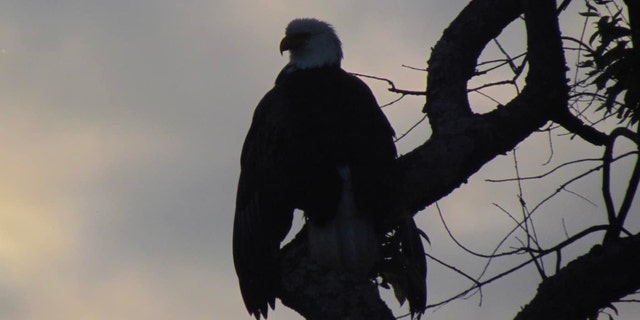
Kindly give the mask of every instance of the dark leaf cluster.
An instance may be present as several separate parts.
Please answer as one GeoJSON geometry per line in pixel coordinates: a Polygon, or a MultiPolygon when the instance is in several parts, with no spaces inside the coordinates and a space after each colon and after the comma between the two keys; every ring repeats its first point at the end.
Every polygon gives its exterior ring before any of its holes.
{"type": "Polygon", "coordinates": [[[578,67],[588,69],[586,73],[591,84],[595,85],[595,90],[602,98],[602,103],[597,110],[603,110],[608,114],[615,114],[621,123],[626,121],[628,125],[636,124],[640,119],[640,83],[634,74],[640,71],[631,41],[631,30],[627,20],[623,16],[621,8],[611,15],[607,6],[614,1],[608,0],[597,0],[592,5],[589,1],[585,2],[589,11],[580,13],[582,16],[599,18],[595,25],[595,30],[589,40],[588,44],[582,43],[583,47],[587,49],[585,56],[587,60],[581,62],[578,67]]]}

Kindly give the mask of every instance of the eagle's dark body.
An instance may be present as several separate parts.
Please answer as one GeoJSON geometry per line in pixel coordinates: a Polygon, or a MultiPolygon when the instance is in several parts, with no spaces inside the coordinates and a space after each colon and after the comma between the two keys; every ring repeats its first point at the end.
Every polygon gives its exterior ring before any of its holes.
{"type": "MultiPolygon", "coordinates": [[[[274,88],[267,93],[257,106],[241,154],[241,172],[238,186],[233,241],[234,262],[240,283],[240,289],[248,311],[259,320],[261,314],[265,319],[270,305],[273,309],[280,279],[279,275],[278,256],[281,242],[290,230],[294,209],[301,209],[307,218],[306,228],[308,232],[310,256],[326,266],[354,272],[363,276],[372,275],[373,266],[380,263],[384,233],[390,230],[385,222],[393,213],[393,188],[389,180],[396,155],[393,129],[379,107],[371,91],[364,82],[340,68],[341,51],[339,41],[329,24],[313,19],[298,19],[291,23],[281,47],[291,51],[292,61],[278,76],[274,88]],[[336,55],[327,63],[315,66],[315,60],[304,60],[306,42],[300,42],[296,28],[318,33],[321,45],[337,46],[336,55]],[[298,66],[293,62],[301,56],[298,66]]],[[[409,292],[408,297],[414,310],[424,306],[424,257],[419,237],[414,231],[405,228],[400,234],[408,235],[416,246],[406,247],[404,251],[413,250],[419,258],[418,275],[423,278],[417,294],[409,292]]],[[[303,31],[304,41],[310,42],[314,35],[303,31]]],[[[399,263],[400,268],[408,267],[406,263],[399,263]]]]}
{"type": "MultiPolygon", "coordinates": [[[[269,291],[276,286],[270,282],[277,269],[276,258],[280,243],[289,231],[294,208],[303,210],[311,223],[322,224],[334,218],[341,195],[342,183],[338,169],[347,166],[351,171],[355,198],[359,211],[370,215],[383,214],[390,201],[384,191],[388,185],[382,183],[396,156],[392,129],[368,87],[360,80],[338,67],[331,66],[280,74],[274,88],[262,99],[255,111],[251,127],[246,138],[241,158],[241,173],[238,189],[234,230],[234,249],[236,266],[242,283],[244,278],[250,288],[262,287],[269,291]]],[[[275,298],[275,292],[248,292],[242,290],[246,301],[262,301],[266,296],[270,302],[275,298]]]]}

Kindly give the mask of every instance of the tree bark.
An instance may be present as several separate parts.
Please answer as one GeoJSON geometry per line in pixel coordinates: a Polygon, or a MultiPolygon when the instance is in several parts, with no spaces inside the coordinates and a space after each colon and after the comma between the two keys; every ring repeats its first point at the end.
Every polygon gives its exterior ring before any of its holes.
{"type": "Polygon", "coordinates": [[[279,297],[284,304],[300,313],[307,319],[312,320],[339,319],[364,320],[368,319],[375,320],[395,320],[394,316],[379,295],[377,285],[367,278],[354,278],[351,274],[342,273],[317,265],[308,255],[305,229],[303,229],[292,242],[287,245],[281,253],[282,287],[279,297]]]}

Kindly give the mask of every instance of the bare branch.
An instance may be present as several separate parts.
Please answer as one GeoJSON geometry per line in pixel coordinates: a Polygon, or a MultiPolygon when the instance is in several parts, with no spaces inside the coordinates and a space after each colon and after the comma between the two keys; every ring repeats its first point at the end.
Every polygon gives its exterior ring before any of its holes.
{"type": "MultiPolygon", "coordinates": [[[[545,177],[553,173],[562,168],[567,166],[584,162],[602,161],[604,158],[587,158],[583,159],[580,159],[566,162],[557,166],[550,170],[544,173],[539,175],[516,178],[496,179],[485,179],[485,181],[490,182],[497,182],[495,183],[504,182],[510,182],[518,180],[523,180],[540,179],[545,177]]],[[[620,155],[612,160],[612,163],[631,155],[636,155],[640,154],[640,152],[636,151],[631,151],[620,155]]],[[[595,168],[601,168],[601,166],[595,168]]]]}
{"type": "Polygon", "coordinates": [[[495,82],[489,83],[487,83],[477,87],[467,89],[468,92],[472,92],[477,91],[490,87],[504,85],[514,85],[515,82],[512,80],[504,80],[495,82]]]}
{"type": "Polygon", "coordinates": [[[449,228],[437,203],[436,202],[436,207],[440,217],[442,223],[449,236],[456,245],[466,252],[478,257],[491,259],[492,258],[508,255],[511,255],[523,252],[521,249],[516,250],[511,252],[507,252],[498,254],[494,253],[488,255],[484,254],[478,253],[469,249],[464,245],[458,241],[449,228]]]}
{"type": "Polygon", "coordinates": [[[399,141],[405,137],[413,130],[419,125],[426,120],[427,116],[425,115],[417,122],[405,132],[394,140],[394,142],[398,142],[399,141]]]}
{"type": "Polygon", "coordinates": [[[636,144],[636,149],[640,151],[640,136],[628,129],[619,127],[613,130],[610,136],[612,140],[606,145],[603,166],[603,178],[602,189],[607,211],[607,215],[612,226],[610,230],[605,236],[604,242],[611,241],[618,238],[623,226],[635,195],[640,181],[640,157],[636,160],[632,174],[629,181],[626,193],[618,213],[616,214],[610,190],[610,168],[613,149],[617,137],[623,136],[629,139],[636,144]]]}
{"type": "Polygon", "coordinates": [[[420,68],[407,65],[403,64],[401,66],[405,68],[407,68],[411,70],[426,72],[428,70],[425,68],[420,68]]]}
{"type": "Polygon", "coordinates": [[[349,73],[355,76],[368,78],[376,80],[384,81],[388,83],[390,87],[388,91],[404,95],[410,95],[425,96],[427,92],[421,91],[416,91],[400,89],[396,88],[394,82],[389,79],[381,77],[374,76],[357,73],[349,73]]]}

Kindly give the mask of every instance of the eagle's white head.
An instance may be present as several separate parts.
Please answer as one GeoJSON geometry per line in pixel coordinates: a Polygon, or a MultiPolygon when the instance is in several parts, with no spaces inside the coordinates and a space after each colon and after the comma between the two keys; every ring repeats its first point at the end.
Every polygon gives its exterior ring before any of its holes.
{"type": "Polygon", "coordinates": [[[288,66],[297,69],[306,69],[333,65],[339,67],[342,57],[341,42],[330,24],[313,18],[299,18],[290,22],[286,28],[285,35],[280,44],[280,52],[290,51],[290,61],[288,66]]]}

